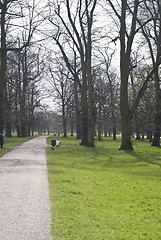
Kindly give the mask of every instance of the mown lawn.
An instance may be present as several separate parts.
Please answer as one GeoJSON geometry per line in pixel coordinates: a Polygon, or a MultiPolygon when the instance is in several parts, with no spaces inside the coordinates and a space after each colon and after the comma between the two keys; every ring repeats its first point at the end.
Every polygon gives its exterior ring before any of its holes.
{"type": "Polygon", "coordinates": [[[4,143],[3,147],[0,151],[0,157],[1,157],[8,152],[12,150],[12,146],[13,147],[23,144],[22,143],[32,139],[34,136],[26,137],[20,137],[12,136],[14,137],[9,137],[11,138],[4,137],[4,143]]]}
{"type": "MultiPolygon", "coordinates": [[[[70,239],[108,240],[132,240],[143,239],[148,240],[161,239],[161,148],[151,147],[148,142],[138,142],[134,141],[134,151],[119,151],[116,146],[120,146],[120,140],[114,141],[108,138],[102,143],[96,143],[96,148],[79,147],[79,141],[70,137],[66,139],[59,137],[63,145],[72,146],[76,147],[61,147],[54,150],[47,149],[48,169],[48,174],[50,189],[52,228],[52,233],[53,239],[70,239]]],[[[48,141],[50,144],[51,137],[48,141]]]]}

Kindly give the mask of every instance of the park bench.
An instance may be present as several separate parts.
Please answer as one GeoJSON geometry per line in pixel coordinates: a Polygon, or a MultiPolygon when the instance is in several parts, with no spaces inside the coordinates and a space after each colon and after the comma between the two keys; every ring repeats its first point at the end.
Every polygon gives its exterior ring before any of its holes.
{"type": "Polygon", "coordinates": [[[55,147],[60,147],[61,141],[58,141],[54,139],[52,139],[51,142],[52,147],[57,146],[55,147]]]}

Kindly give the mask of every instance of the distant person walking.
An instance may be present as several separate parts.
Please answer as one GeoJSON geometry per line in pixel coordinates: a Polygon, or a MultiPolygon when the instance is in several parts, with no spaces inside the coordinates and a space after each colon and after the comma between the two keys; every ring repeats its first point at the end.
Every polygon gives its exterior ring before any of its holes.
{"type": "Polygon", "coordinates": [[[1,132],[0,135],[0,150],[3,146],[3,136],[1,132]]]}

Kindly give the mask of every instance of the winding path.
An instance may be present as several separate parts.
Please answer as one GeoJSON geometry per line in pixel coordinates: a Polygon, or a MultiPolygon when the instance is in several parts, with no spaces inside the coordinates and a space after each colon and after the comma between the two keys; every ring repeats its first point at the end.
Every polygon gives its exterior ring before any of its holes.
{"type": "Polygon", "coordinates": [[[47,145],[46,142],[46,137],[38,137],[29,141],[14,149],[5,155],[0,159],[0,240],[51,240],[50,229],[50,209],[49,194],[47,172],[46,156],[45,153],[47,145]]]}

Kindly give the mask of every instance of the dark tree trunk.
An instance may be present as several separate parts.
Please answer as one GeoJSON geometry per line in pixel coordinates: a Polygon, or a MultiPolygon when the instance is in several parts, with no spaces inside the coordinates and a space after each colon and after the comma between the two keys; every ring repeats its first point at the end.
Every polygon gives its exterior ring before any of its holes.
{"type": "MultiPolygon", "coordinates": [[[[119,150],[133,150],[133,148],[131,140],[131,136],[132,130],[131,132],[132,117],[129,109],[128,102],[127,83],[126,86],[122,82],[121,87],[120,99],[121,113],[122,131],[122,139],[121,146],[119,150]]],[[[121,69],[122,76],[123,74],[122,78],[123,78],[125,74],[125,78],[127,70],[125,70],[125,72],[122,70],[121,69]]],[[[127,67],[125,66],[121,68],[123,69],[127,67]]],[[[122,63],[123,65],[127,63],[122,63]]],[[[126,78],[126,83],[128,81],[126,78]]]]}
{"type": "Polygon", "coordinates": [[[4,93],[6,78],[6,40],[5,23],[5,17],[7,10],[7,3],[3,2],[5,3],[1,3],[1,23],[0,21],[1,29],[1,43],[0,60],[0,133],[3,133],[4,125],[4,108],[5,98],[4,93]]]}
{"type": "Polygon", "coordinates": [[[98,141],[102,141],[101,131],[98,129],[98,141]]]}
{"type": "Polygon", "coordinates": [[[31,117],[31,133],[33,137],[34,134],[34,115],[32,110],[31,117]]]}
{"type": "Polygon", "coordinates": [[[161,125],[160,127],[161,121],[161,96],[160,83],[160,79],[158,73],[159,69],[157,68],[155,72],[155,84],[156,100],[156,111],[155,115],[154,130],[154,137],[152,142],[152,146],[160,146],[160,137],[161,125]]]}
{"type": "Polygon", "coordinates": [[[154,137],[152,141],[152,146],[160,146],[160,136],[159,132],[155,132],[154,135],[154,137]]]}
{"type": "Polygon", "coordinates": [[[133,148],[131,140],[131,115],[128,113],[124,114],[122,114],[122,139],[121,146],[119,150],[133,150],[133,148]]]}
{"type": "Polygon", "coordinates": [[[92,74],[91,67],[92,43],[92,38],[91,40],[92,32],[92,25],[93,19],[91,18],[93,17],[89,18],[88,10],[87,12],[88,26],[88,30],[87,50],[86,54],[87,58],[87,76],[88,88],[89,106],[89,120],[88,137],[88,147],[95,147],[94,142],[95,127],[96,121],[95,111],[94,104],[94,96],[93,85],[92,74]]]}
{"type": "Polygon", "coordinates": [[[152,142],[152,146],[160,146],[160,128],[161,120],[160,122],[161,119],[158,113],[155,114],[155,119],[154,132],[154,136],[152,142]]]}
{"type": "Polygon", "coordinates": [[[140,131],[138,129],[136,132],[136,140],[139,141],[140,139],[140,131]]]}
{"type": "Polygon", "coordinates": [[[142,137],[141,140],[144,141],[144,133],[142,133],[142,137]]]}
{"type": "Polygon", "coordinates": [[[107,126],[105,124],[104,129],[104,137],[107,137],[107,126]]]}
{"type": "Polygon", "coordinates": [[[84,115],[83,111],[84,112],[82,109],[82,140],[80,144],[80,145],[87,146],[88,144],[88,117],[86,116],[86,112],[84,115]]]}
{"type": "Polygon", "coordinates": [[[101,104],[99,100],[99,104],[98,115],[98,120],[97,118],[98,122],[97,124],[98,126],[98,141],[101,141],[102,139],[101,135],[102,131],[101,117],[101,104]]]}
{"type": "Polygon", "coordinates": [[[153,136],[152,131],[147,131],[147,139],[150,141],[148,142],[152,142],[153,136]]]}
{"type": "Polygon", "coordinates": [[[120,75],[121,79],[120,92],[120,107],[121,111],[122,131],[122,140],[120,150],[133,150],[133,148],[131,140],[131,134],[132,116],[134,112],[134,110],[131,111],[129,107],[128,96],[128,83],[130,71],[130,61],[131,63],[130,57],[132,49],[133,40],[136,33],[136,24],[138,8],[139,4],[139,0],[136,0],[134,6],[132,23],[130,33],[127,40],[126,17],[127,19],[126,11],[128,7],[127,0],[122,0],[121,12],[120,23],[120,75]]]}
{"type": "Polygon", "coordinates": [[[80,80],[76,77],[78,76],[75,76],[74,87],[74,93],[75,105],[76,121],[76,131],[77,139],[81,139],[81,125],[80,112],[79,108],[78,93],[78,89],[77,82],[80,80]]]}
{"type": "Polygon", "coordinates": [[[27,133],[26,132],[26,120],[22,119],[21,120],[21,137],[26,137],[27,133]]]}
{"type": "Polygon", "coordinates": [[[7,83],[6,82],[5,89],[5,108],[4,112],[5,118],[5,125],[6,133],[6,137],[10,137],[12,136],[11,131],[11,122],[12,116],[11,117],[12,110],[11,112],[11,107],[10,103],[11,105],[10,94],[10,90],[7,83]]]}
{"type": "Polygon", "coordinates": [[[2,95],[4,94],[0,93],[0,133],[3,133],[3,109],[4,111],[3,106],[3,99],[4,99],[2,95]]]}
{"type": "Polygon", "coordinates": [[[80,144],[80,145],[87,146],[88,144],[88,113],[87,96],[87,87],[86,76],[84,76],[83,81],[83,86],[81,88],[81,96],[82,112],[82,140],[80,144]]]}
{"type": "Polygon", "coordinates": [[[91,86],[87,87],[89,88],[89,102],[90,102],[89,106],[90,118],[88,132],[88,147],[93,147],[95,146],[94,143],[95,126],[95,115],[94,106],[93,91],[92,83],[91,82],[91,86]]]}
{"type": "Polygon", "coordinates": [[[126,16],[127,0],[123,0],[122,3],[121,21],[120,36],[121,49],[120,50],[120,69],[121,77],[120,96],[120,106],[121,112],[122,132],[122,140],[120,150],[133,150],[131,139],[131,116],[129,108],[128,99],[128,82],[129,74],[130,54],[130,48],[128,53],[127,54],[125,44],[126,26],[125,22],[126,16]]]}
{"type": "Polygon", "coordinates": [[[116,126],[114,126],[113,129],[113,140],[116,140],[116,126]]]}
{"type": "Polygon", "coordinates": [[[66,132],[67,121],[65,111],[65,105],[63,101],[62,104],[62,113],[63,117],[62,115],[63,119],[63,137],[67,137],[67,130],[66,132]]]}
{"type": "Polygon", "coordinates": [[[16,121],[16,126],[17,136],[20,137],[21,136],[19,123],[16,121]]]}
{"type": "Polygon", "coordinates": [[[102,130],[99,122],[98,124],[98,141],[102,141],[102,135],[101,137],[102,130]]]}
{"type": "Polygon", "coordinates": [[[21,97],[20,100],[21,98],[20,107],[20,114],[21,130],[21,137],[26,137],[27,135],[27,115],[26,111],[27,113],[26,102],[26,94],[28,81],[27,76],[27,48],[25,48],[23,54],[22,62],[23,76],[23,85],[21,97]]]}
{"type": "Polygon", "coordinates": [[[12,137],[11,130],[11,123],[10,119],[6,121],[6,137],[12,137]]]}
{"type": "Polygon", "coordinates": [[[71,117],[70,121],[71,119],[71,135],[73,138],[74,127],[73,118],[71,117]]]}

